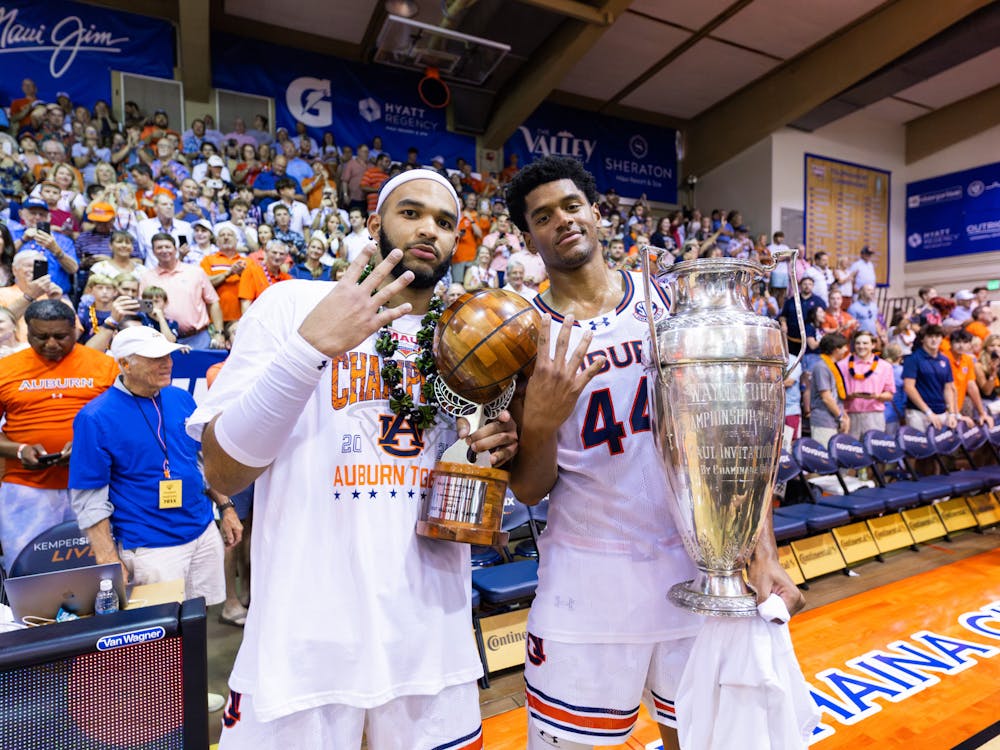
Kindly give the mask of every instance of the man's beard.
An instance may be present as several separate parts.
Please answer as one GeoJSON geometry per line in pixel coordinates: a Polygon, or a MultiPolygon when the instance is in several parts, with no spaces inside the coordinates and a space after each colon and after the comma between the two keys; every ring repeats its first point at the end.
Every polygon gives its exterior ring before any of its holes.
{"type": "MultiPolygon", "coordinates": [[[[393,277],[398,278],[408,270],[414,274],[414,278],[409,285],[410,288],[419,289],[426,289],[433,288],[450,270],[450,259],[443,260],[440,264],[429,270],[409,268],[401,261],[390,270],[393,277]]],[[[384,260],[396,246],[388,238],[384,229],[380,229],[378,238],[380,255],[384,260]]]]}

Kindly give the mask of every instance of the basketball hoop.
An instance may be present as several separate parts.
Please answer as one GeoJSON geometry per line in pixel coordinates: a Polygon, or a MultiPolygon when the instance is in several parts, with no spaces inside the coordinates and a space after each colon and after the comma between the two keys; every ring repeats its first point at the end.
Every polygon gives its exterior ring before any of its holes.
{"type": "Polygon", "coordinates": [[[424,104],[433,109],[439,109],[447,107],[450,102],[451,93],[449,87],[441,78],[439,69],[435,67],[426,67],[425,76],[418,84],[418,93],[424,104]]]}

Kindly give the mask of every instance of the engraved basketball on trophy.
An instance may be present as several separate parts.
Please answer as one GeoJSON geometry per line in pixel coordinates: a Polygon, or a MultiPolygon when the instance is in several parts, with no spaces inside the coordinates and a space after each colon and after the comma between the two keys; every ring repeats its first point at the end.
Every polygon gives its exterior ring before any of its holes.
{"type": "MultiPolygon", "coordinates": [[[[754,262],[732,258],[686,260],[658,274],[669,290],[671,314],[655,323],[650,316],[650,337],[644,350],[654,436],[661,464],[672,492],[666,501],[688,553],[698,569],[695,579],[673,585],[668,596],[675,605],[701,614],[733,617],[756,616],[756,600],[743,575],[758,538],[775,480],[784,422],[784,378],[796,363],[789,363],[785,338],[776,320],[755,313],[750,302],[751,285],[770,269],[754,262]]],[[[649,250],[642,252],[647,305],[650,301],[649,250]]],[[[797,280],[793,273],[793,292],[798,302],[797,280]]],[[[796,250],[790,256],[793,269],[796,250]]]]}
{"type": "MultiPolygon", "coordinates": [[[[433,352],[439,373],[433,384],[439,407],[453,416],[467,418],[472,434],[488,421],[497,418],[509,404],[515,390],[517,374],[530,373],[536,356],[540,316],[530,303],[517,294],[494,289],[485,289],[463,295],[443,311],[435,331],[433,352]]],[[[503,545],[509,534],[500,530],[509,472],[491,467],[489,452],[473,453],[462,438],[447,449],[435,466],[430,495],[423,503],[416,533],[431,538],[484,545],[503,545]]]]}

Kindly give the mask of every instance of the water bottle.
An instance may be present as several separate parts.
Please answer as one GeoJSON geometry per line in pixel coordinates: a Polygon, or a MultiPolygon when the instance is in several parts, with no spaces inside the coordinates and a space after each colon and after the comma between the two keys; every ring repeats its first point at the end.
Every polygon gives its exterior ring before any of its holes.
{"type": "Polygon", "coordinates": [[[100,615],[113,613],[119,611],[119,598],[113,587],[113,583],[111,579],[102,579],[100,583],[100,588],[95,601],[95,614],[100,615]]]}

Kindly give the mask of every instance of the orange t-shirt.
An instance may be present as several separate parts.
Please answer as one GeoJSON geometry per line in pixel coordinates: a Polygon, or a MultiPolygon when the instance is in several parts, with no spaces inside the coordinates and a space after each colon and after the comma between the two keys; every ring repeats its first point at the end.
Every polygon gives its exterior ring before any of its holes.
{"type": "Polygon", "coordinates": [[[379,190],[389,178],[388,174],[375,167],[370,167],[363,175],[360,182],[360,187],[369,188],[376,188],[375,192],[366,193],[367,209],[368,213],[370,214],[375,212],[378,200],[379,190]]]}
{"type": "MultiPolygon", "coordinates": [[[[236,273],[229,276],[214,288],[218,294],[224,322],[238,320],[242,315],[239,295],[241,274],[236,273]]],[[[205,273],[210,277],[220,273],[229,268],[238,261],[245,259],[238,254],[230,258],[220,252],[208,255],[202,259],[200,264],[205,273]]]]}
{"type": "Polygon", "coordinates": [[[489,218],[479,217],[477,212],[474,219],[470,218],[464,210],[458,225],[459,237],[452,260],[452,264],[471,262],[476,259],[478,249],[483,237],[488,233],[492,222],[489,218]],[[482,237],[477,238],[472,228],[473,224],[478,224],[482,232],[482,237]]]}
{"type": "MultiPolygon", "coordinates": [[[[77,344],[69,354],[57,363],[41,358],[33,349],[25,349],[3,359],[3,374],[0,380],[0,413],[7,419],[3,431],[8,438],[16,443],[41,444],[48,453],[59,452],[73,438],[72,423],[81,408],[112,385],[119,372],[118,366],[110,356],[96,350],[77,344]]],[[[7,462],[3,482],[45,489],[66,489],[68,482],[68,466],[62,465],[36,471],[25,469],[15,458],[7,462]]]]}
{"type": "Polygon", "coordinates": [[[257,299],[271,284],[294,278],[282,270],[277,276],[273,276],[269,279],[263,266],[256,263],[248,263],[247,267],[240,279],[238,296],[240,300],[246,299],[252,301],[257,299]]]}
{"type": "Polygon", "coordinates": [[[984,343],[991,333],[990,328],[979,320],[973,320],[964,326],[965,330],[981,339],[984,343]]]}
{"type": "Polygon", "coordinates": [[[946,339],[941,343],[940,352],[948,358],[951,366],[956,394],[956,407],[960,412],[967,392],[968,381],[975,379],[974,358],[968,354],[964,354],[956,361],[955,354],[951,351],[950,342],[946,339]]]}

